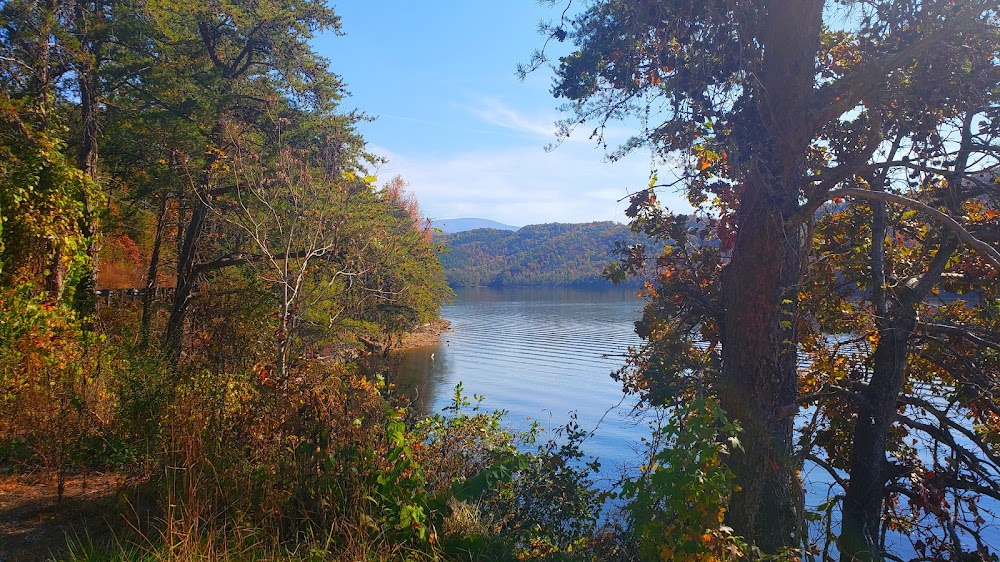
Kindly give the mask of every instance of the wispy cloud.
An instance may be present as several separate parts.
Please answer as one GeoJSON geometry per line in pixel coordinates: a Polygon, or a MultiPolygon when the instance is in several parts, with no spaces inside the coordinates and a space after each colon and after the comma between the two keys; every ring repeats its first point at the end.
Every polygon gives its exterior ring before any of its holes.
{"type": "MultiPolygon", "coordinates": [[[[648,159],[637,155],[615,163],[604,163],[601,150],[573,143],[547,153],[540,147],[518,147],[486,151],[469,151],[445,157],[412,157],[374,146],[376,152],[387,157],[388,161],[378,172],[384,179],[398,174],[409,182],[425,214],[432,218],[480,217],[516,225],[556,222],[580,222],[606,220],[624,222],[627,203],[617,201],[647,186],[651,164],[648,159]]],[[[673,208],[687,209],[681,198],[664,194],[665,203],[673,208]]]]}
{"type": "Polygon", "coordinates": [[[554,113],[547,113],[543,115],[529,116],[493,98],[483,98],[474,106],[465,107],[468,112],[485,123],[513,131],[543,138],[552,138],[556,129],[555,122],[559,119],[559,115],[554,113]]]}
{"type": "MultiPolygon", "coordinates": [[[[566,119],[570,114],[550,110],[533,114],[529,114],[492,97],[483,97],[473,105],[462,107],[471,115],[481,121],[484,126],[492,126],[538,138],[543,144],[551,144],[556,141],[557,123],[566,119]]],[[[602,133],[607,144],[612,147],[623,142],[633,134],[633,130],[624,125],[614,124],[605,127],[602,133]]],[[[590,137],[594,126],[585,124],[577,127],[573,135],[566,139],[559,139],[561,144],[578,143],[594,146],[594,139],[590,137]]]]}

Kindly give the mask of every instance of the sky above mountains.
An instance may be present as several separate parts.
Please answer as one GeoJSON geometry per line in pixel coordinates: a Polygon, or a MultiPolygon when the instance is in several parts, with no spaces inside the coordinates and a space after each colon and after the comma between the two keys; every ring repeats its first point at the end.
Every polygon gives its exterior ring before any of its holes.
{"type": "MultiPolygon", "coordinates": [[[[526,61],[545,39],[537,33],[538,22],[558,19],[562,9],[527,0],[480,2],[381,0],[353,0],[333,5],[340,16],[345,36],[325,35],[314,42],[317,50],[331,61],[331,69],[343,78],[351,95],[344,103],[345,109],[357,108],[375,119],[359,128],[373,151],[389,160],[377,170],[381,182],[401,174],[418,198],[425,214],[431,218],[481,217],[516,225],[556,222],[623,221],[628,201],[617,201],[647,186],[652,165],[649,153],[637,153],[617,163],[606,162],[604,151],[588,138],[594,126],[583,128],[551,152],[544,149],[555,141],[555,122],[567,116],[556,109],[562,103],[551,95],[552,72],[544,67],[521,82],[514,73],[518,63],[526,61]]],[[[629,136],[626,128],[619,125],[609,139],[619,143],[629,136]]],[[[679,197],[665,197],[672,208],[683,208],[679,197]]]]}

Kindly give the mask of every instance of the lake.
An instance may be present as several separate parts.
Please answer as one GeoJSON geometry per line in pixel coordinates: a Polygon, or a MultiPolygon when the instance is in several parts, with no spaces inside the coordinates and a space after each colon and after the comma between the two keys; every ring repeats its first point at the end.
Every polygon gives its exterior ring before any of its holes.
{"type": "Polygon", "coordinates": [[[637,465],[640,438],[650,432],[645,422],[629,415],[636,400],[623,397],[621,385],[609,376],[623,365],[626,350],[642,341],[633,333],[634,322],[640,317],[643,301],[627,290],[585,290],[550,288],[467,288],[457,290],[454,303],[442,308],[442,316],[451,322],[453,331],[445,333],[437,345],[405,351],[395,383],[417,397],[417,407],[424,411],[439,411],[451,401],[455,387],[460,381],[470,399],[475,394],[484,396],[483,408],[508,410],[508,424],[515,429],[527,429],[534,420],[550,431],[566,424],[575,411],[582,429],[600,428],[586,443],[585,452],[600,459],[604,475],[615,476],[624,464],[637,465]]]}
{"type": "MultiPolygon", "coordinates": [[[[453,331],[444,334],[437,345],[405,351],[396,381],[401,390],[417,397],[416,407],[426,413],[440,410],[450,402],[456,385],[461,382],[470,399],[474,393],[485,397],[483,408],[508,410],[507,423],[515,429],[527,429],[533,420],[552,431],[570,421],[570,412],[576,412],[581,428],[598,430],[584,445],[585,452],[601,460],[603,477],[614,480],[625,467],[634,467],[641,462],[641,438],[650,433],[647,423],[630,415],[635,398],[623,398],[621,386],[609,374],[622,366],[627,349],[642,342],[633,332],[633,323],[639,318],[643,303],[632,292],[621,290],[594,291],[544,288],[470,288],[457,290],[454,303],[444,307],[441,315],[452,322],[453,331]]],[[[808,462],[804,471],[807,505],[813,507],[826,500],[832,478],[808,462]]],[[[890,538],[890,546],[900,554],[913,554],[907,539],[900,536],[890,538]]],[[[986,532],[986,538],[995,545],[1000,545],[1000,535],[995,527],[986,532]]],[[[994,509],[996,501],[985,501],[982,508],[994,509]]],[[[818,538],[823,530],[813,527],[813,536],[818,538]]]]}

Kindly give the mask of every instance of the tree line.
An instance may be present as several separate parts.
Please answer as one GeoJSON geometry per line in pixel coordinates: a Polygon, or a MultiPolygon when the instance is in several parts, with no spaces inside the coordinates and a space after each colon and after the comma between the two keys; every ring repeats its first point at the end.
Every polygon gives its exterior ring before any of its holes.
{"type": "Polygon", "coordinates": [[[654,242],[643,234],[632,232],[627,226],[610,222],[596,222],[579,224],[552,224],[530,225],[514,231],[491,229],[478,229],[436,237],[442,247],[440,257],[449,285],[453,287],[486,286],[563,286],[600,288],[611,286],[603,274],[604,270],[614,259],[615,248],[642,243],[653,246],[654,242]]]}

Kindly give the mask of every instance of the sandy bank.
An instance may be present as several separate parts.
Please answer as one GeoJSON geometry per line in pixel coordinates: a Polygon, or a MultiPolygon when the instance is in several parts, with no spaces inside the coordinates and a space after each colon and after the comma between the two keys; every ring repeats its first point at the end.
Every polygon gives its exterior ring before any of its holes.
{"type": "Polygon", "coordinates": [[[446,332],[452,331],[451,325],[449,321],[444,319],[438,319],[418,327],[412,331],[403,336],[397,349],[408,349],[429,346],[439,343],[441,335],[446,332]]]}

